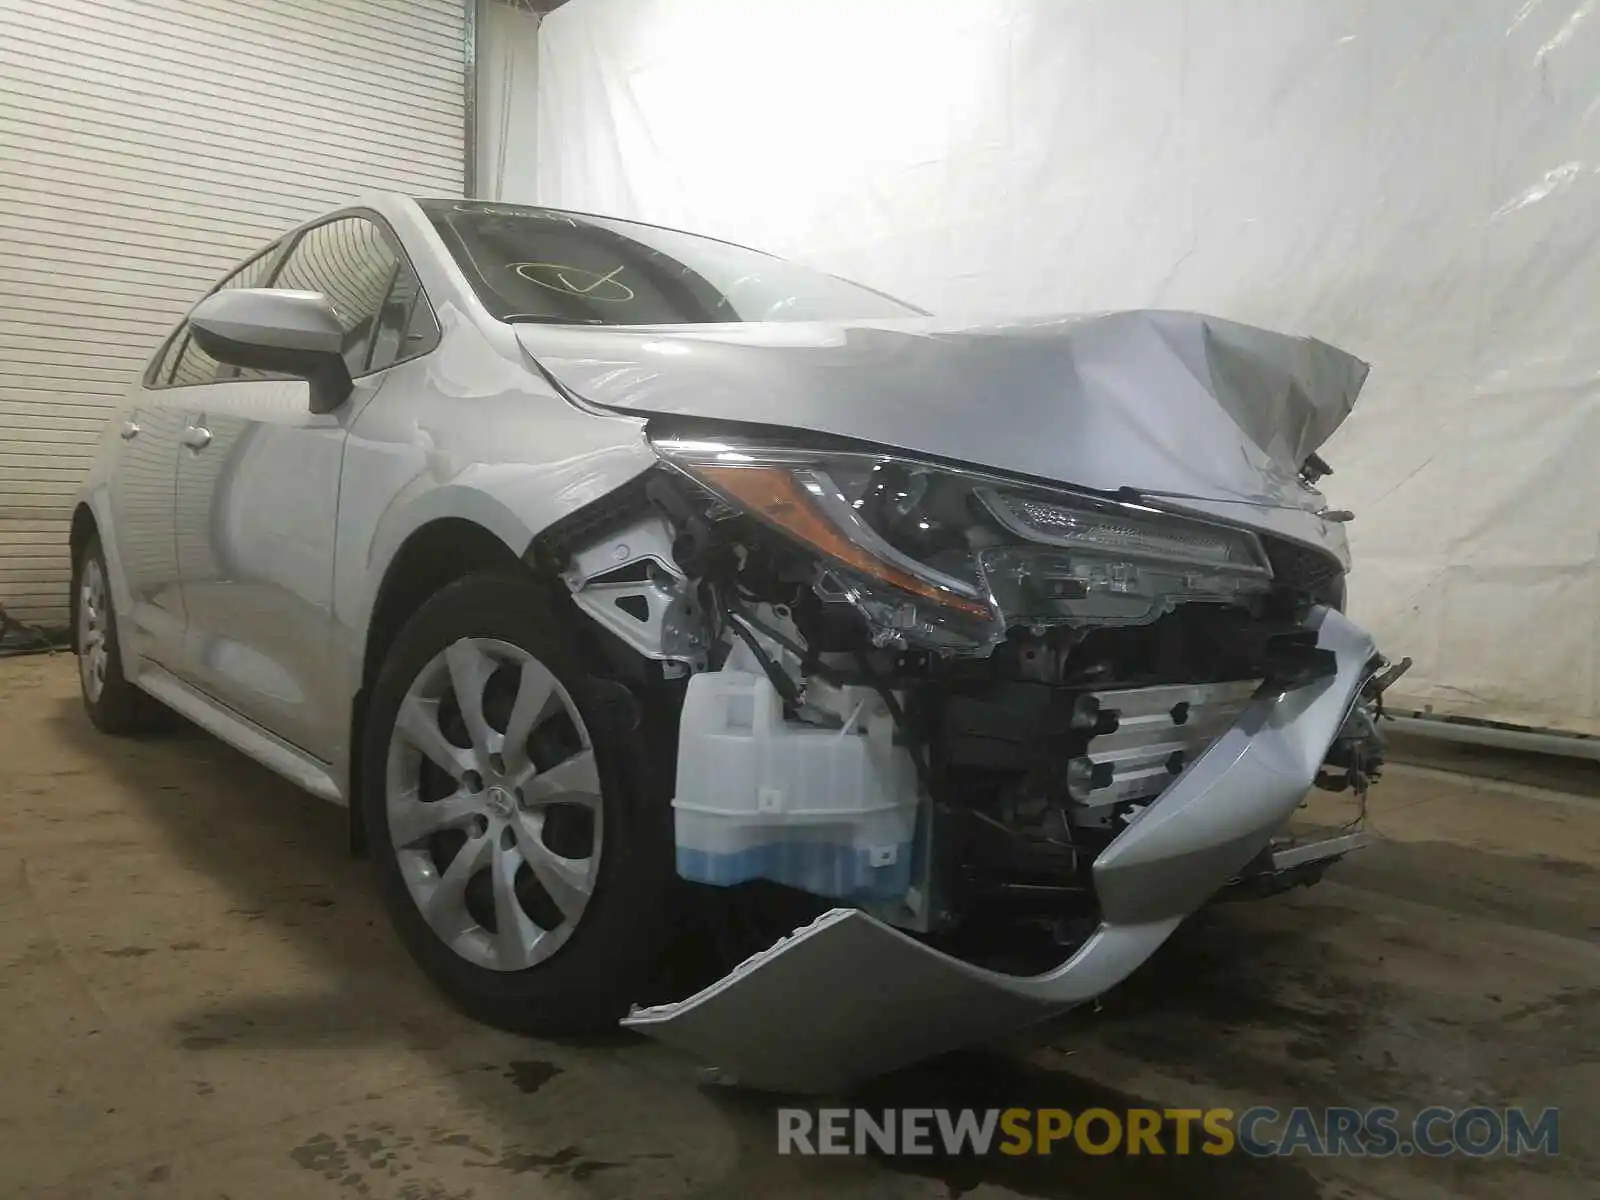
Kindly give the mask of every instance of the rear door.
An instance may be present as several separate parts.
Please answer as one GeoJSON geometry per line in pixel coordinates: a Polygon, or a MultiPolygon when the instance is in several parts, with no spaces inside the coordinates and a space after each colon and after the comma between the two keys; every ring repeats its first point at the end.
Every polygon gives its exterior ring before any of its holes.
{"type": "Polygon", "coordinates": [[[179,655],[184,619],[173,526],[176,475],[180,434],[186,423],[180,400],[176,405],[167,383],[184,330],[178,329],[131,393],[128,404],[114,423],[120,442],[108,481],[110,508],[105,547],[112,569],[124,581],[131,606],[119,615],[119,632],[127,648],[141,657],[167,666],[179,655]]]}
{"type": "MultiPolygon", "coordinates": [[[[189,349],[186,321],[174,332],[137,387],[117,424],[122,443],[109,483],[115,568],[121,572],[132,601],[122,623],[123,635],[136,653],[175,671],[182,668],[182,638],[186,623],[175,527],[176,480],[182,442],[192,422],[190,412],[199,390],[216,382],[217,364],[189,349]]],[[[210,291],[261,286],[269,276],[282,246],[275,244],[249,258],[210,291]]]]}
{"type": "Polygon", "coordinates": [[[304,230],[287,250],[269,286],[324,294],[345,330],[344,355],[355,384],[351,397],[333,413],[312,414],[307,383],[229,367],[216,368],[216,381],[197,394],[179,456],[176,508],[178,562],[187,621],[185,656],[194,685],[298,749],[327,762],[342,743],[349,717],[342,673],[332,668],[336,644],[332,615],[334,552],[341,465],[349,424],[381,386],[395,347],[377,337],[386,298],[402,276],[416,280],[390,232],[365,215],[342,215],[304,230]]]}

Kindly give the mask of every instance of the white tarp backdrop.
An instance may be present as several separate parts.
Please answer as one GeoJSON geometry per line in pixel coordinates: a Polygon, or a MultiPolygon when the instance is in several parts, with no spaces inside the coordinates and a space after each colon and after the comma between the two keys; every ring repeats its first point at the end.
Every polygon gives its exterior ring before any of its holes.
{"type": "Polygon", "coordinates": [[[1325,451],[1338,473],[1324,484],[1334,504],[1355,509],[1352,608],[1391,653],[1416,657],[1401,705],[1524,724],[1600,732],[1600,10],[1595,0],[891,0],[573,0],[546,18],[539,39],[535,187],[506,197],[648,219],[759,246],[883,288],[942,314],[1000,315],[1156,306],[1197,310],[1332,341],[1375,365],[1357,412],[1325,451]]]}

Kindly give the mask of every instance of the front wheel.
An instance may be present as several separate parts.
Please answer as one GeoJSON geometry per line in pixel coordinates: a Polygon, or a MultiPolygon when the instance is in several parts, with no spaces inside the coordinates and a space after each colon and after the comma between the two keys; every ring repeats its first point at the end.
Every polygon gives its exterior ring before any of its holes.
{"type": "Polygon", "coordinates": [[[612,1025],[637,997],[666,939],[672,868],[670,798],[658,772],[651,772],[635,705],[621,688],[593,676],[540,591],[524,578],[494,573],[453,583],[425,604],[398,636],[374,689],[364,736],[362,805],[382,900],[406,947],[426,973],[469,1013],[498,1026],[541,1035],[577,1032],[612,1025]]]}

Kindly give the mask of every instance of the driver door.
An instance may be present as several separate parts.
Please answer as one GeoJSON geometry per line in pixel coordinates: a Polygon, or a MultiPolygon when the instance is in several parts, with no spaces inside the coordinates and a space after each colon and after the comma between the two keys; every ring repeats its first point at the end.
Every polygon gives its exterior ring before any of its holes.
{"type": "Polygon", "coordinates": [[[347,215],[308,228],[295,239],[268,286],[323,293],[345,330],[344,356],[355,384],[351,395],[334,413],[312,414],[307,382],[215,363],[192,343],[183,353],[205,360],[194,368],[215,375],[210,385],[195,389],[179,453],[175,520],[178,566],[187,621],[184,658],[191,684],[304,753],[328,762],[343,739],[349,717],[342,675],[335,670],[332,589],[341,462],[350,424],[381,386],[385,375],[370,363],[375,328],[404,260],[389,233],[366,217],[347,215]]]}

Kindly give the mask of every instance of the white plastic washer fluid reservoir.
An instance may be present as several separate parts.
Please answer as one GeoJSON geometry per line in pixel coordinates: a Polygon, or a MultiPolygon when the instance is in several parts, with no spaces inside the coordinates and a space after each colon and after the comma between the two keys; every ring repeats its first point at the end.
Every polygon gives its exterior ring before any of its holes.
{"type": "Polygon", "coordinates": [[[894,744],[894,721],[879,697],[868,688],[842,689],[854,715],[842,729],[827,729],[784,719],[782,699],[764,675],[732,670],[696,674],[689,682],[681,716],[675,808],[677,873],[693,881],[723,886],[763,878],[829,897],[856,900],[897,898],[910,887],[912,847],[919,799],[915,767],[905,748],[894,744]]]}

